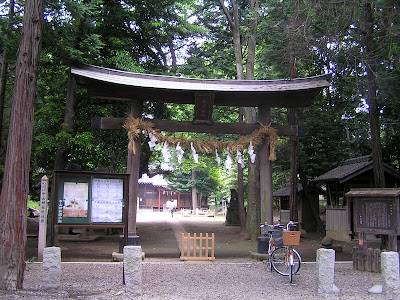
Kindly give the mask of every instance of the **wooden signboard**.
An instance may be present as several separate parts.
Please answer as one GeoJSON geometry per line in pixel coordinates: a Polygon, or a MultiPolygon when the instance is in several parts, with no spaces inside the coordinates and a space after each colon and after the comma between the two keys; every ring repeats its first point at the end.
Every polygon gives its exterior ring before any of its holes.
{"type": "Polygon", "coordinates": [[[371,234],[377,234],[398,235],[399,221],[399,201],[400,189],[357,189],[346,193],[346,197],[352,200],[353,204],[353,212],[355,232],[371,234]]]}
{"type": "Polygon", "coordinates": [[[367,198],[355,198],[354,200],[355,216],[355,231],[360,232],[376,234],[394,234],[396,229],[395,223],[398,217],[395,214],[396,200],[392,198],[383,199],[367,198]]]}
{"type": "Polygon", "coordinates": [[[124,232],[127,232],[128,214],[128,186],[129,174],[123,174],[104,173],[88,172],[72,172],[56,171],[54,175],[54,181],[53,186],[55,190],[53,200],[53,210],[54,214],[53,221],[54,228],[64,226],[95,227],[119,227],[124,228],[124,232]]]}

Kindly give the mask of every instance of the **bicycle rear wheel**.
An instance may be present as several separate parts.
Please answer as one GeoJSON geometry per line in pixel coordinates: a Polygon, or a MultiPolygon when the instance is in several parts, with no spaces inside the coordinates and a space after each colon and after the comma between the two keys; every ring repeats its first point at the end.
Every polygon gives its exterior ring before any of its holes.
{"type": "Polygon", "coordinates": [[[295,274],[299,271],[301,263],[301,259],[300,256],[297,251],[293,249],[294,257],[294,265],[291,273],[290,267],[289,260],[289,259],[286,247],[279,247],[274,250],[271,256],[271,260],[272,266],[275,271],[281,275],[285,276],[289,276],[291,274],[295,274]]]}

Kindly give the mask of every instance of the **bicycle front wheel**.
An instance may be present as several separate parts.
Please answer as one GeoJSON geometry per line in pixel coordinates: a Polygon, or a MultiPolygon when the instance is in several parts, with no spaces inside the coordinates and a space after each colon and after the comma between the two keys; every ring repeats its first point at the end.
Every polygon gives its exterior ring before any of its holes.
{"type": "Polygon", "coordinates": [[[294,265],[292,271],[290,270],[289,257],[288,249],[285,247],[280,247],[275,249],[272,253],[271,258],[271,263],[274,270],[281,275],[285,276],[289,276],[291,273],[295,274],[299,271],[301,263],[301,258],[297,251],[293,249],[294,257],[294,265]]]}

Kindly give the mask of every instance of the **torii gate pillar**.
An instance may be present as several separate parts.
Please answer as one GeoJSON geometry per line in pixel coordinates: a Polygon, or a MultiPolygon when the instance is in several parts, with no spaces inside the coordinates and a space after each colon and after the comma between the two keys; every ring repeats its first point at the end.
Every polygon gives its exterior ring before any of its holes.
{"type": "MultiPolygon", "coordinates": [[[[264,223],[273,224],[273,194],[272,171],[272,165],[269,159],[270,151],[268,144],[264,142],[260,147],[259,155],[260,157],[260,182],[261,216],[261,222],[264,223]]],[[[267,125],[271,123],[270,107],[266,106],[259,106],[259,120],[262,124],[267,125]]]]}
{"type": "MultiPolygon", "coordinates": [[[[129,181],[129,200],[128,223],[128,237],[136,236],[136,222],[137,206],[138,186],[140,163],[140,157],[141,139],[136,139],[134,143],[135,143],[135,153],[132,153],[132,151],[128,150],[127,169],[127,173],[130,174],[129,181]]],[[[131,101],[131,115],[135,118],[142,118],[143,102],[135,99],[131,101]]]]}

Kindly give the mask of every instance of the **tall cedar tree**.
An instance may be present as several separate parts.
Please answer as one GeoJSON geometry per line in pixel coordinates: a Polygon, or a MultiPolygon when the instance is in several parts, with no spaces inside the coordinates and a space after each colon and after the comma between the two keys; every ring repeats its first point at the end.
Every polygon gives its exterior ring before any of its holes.
{"type": "MultiPolygon", "coordinates": [[[[248,173],[248,198],[247,225],[244,219],[245,216],[243,204],[244,200],[243,189],[243,177],[242,170],[238,167],[238,197],[240,213],[240,220],[242,232],[246,229],[249,237],[254,241],[259,233],[259,224],[261,220],[260,209],[261,211],[260,195],[259,166],[250,163],[248,173]]],[[[240,29],[240,10],[238,0],[231,0],[232,11],[231,15],[223,0],[219,0],[219,4],[225,15],[230,27],[233,40],[237,77],[238,80],[244,80],[244,75],[243,60],[242,41],[243,35],[240,29]]],[[[246,64],[246,80],[254,80],[254,68],[256,41],[257,13],[253,13],[248,23],[249,33],[246,40],[247,44],[248,52],[246,64]]],[[[246,123],[256,123],[256,113],[255,108],[242,108],[244,118],[246,123]]],[[[250,10],[258,10],[259,4],[257,0],[250,0],[248,4],[250,10]]]]}
{"type": "Polygon", "coordinates": [[[40,56],[40,47],[42,36],[42,31],[44,0],[26,0],[25,5],[22,34],[18,51],[11,117],[9,131],[4,175],[0,200],[0,285],[0,289],[15,290],[22,288],[25,260],[26,228],[26,218],[28,191],[33,122],[34,102],[36,96],[38,72],[40,56]]]}

